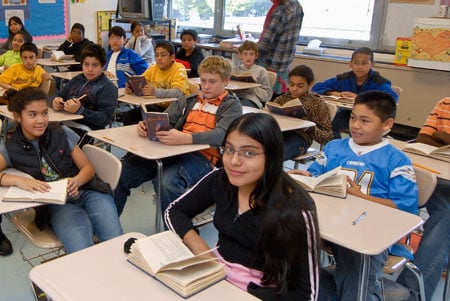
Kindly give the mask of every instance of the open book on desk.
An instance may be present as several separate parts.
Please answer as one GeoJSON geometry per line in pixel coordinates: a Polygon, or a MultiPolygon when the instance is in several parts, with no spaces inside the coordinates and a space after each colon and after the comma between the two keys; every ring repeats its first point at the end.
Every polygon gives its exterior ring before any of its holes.
{"type": "Polygon", "coordinates": [[[128,256],[128,261],[157,279],[183,297],[188,297],[200,291],[225,278],[226,274],[223,264],[217,262],[215,257],[205,255],[212,250],[209,250],[203,254],[195,255],[190,251],[177,234],[171,231],[163,232],[139,239],[131,246],[130,254],[128,256]]]}
{"type": "Polygon", "coordinates": [[[169,120],[168,113],[160,112],[156,112],[148,111],[146,103],[141,103],[141,110],[143,121],[146,122],[147,130],[147,135],[150,140],[154,141],[158,141],[156,134],[159,131],[166,131],[170,129],[170,125],[169,120]]]}
{"type": "Polygon", "coordinates": [[[422,143],[418,142],[414,143],[412,143],[406,144],[404,148],[403,149],[404,151],[430,157],[435,159],[442,160],[448,162],[450,162],[450,145],[443,146],[441,147],[437,147],[422,143]]]}
{"type": "Polygon", "coordinates": [[[355,99],[353,98],[347,97],[343,97],[332,95],[321,95],[321,98],[326,101],[328,101],[334,103],[339,103],[350,106],[353,106],[354,104],[355,99]]]}
{"type": "Polygon", "coordinates": [[[51,204],[58,204],[62,205],[66,203],[67,189],[67,179],[60,179],[62,180],[51,182],[47,182],[51,189],[47,192],[33,192],[22,189],[16,186],[11,186],[3,198],[3,202],[31,202],[51,204]]]}
{"type": "Polygon", "coordinates": [[[53,50],[50,59],[52,61],[58,61],[71,60],[75,57],[72,55],[67,55],[62,51],[55,50],[54,52],[53,50]]]}
{"type": "Polygon", "coordinates": [[[275,102],[266,102],[266,106],[271,113],[293,117],[302,118],[306,116],[307,116],[306,112],[299,98],[296,98],[286,102],[285,104],[281,105],[275,102]]]}
{"type": "Polygon", "coordinates": [[[309,191],[338,197],[345,198],[347,194],[347,177],[342,174],[337,174],[341,168],[340,166],[323,174],[317,177],[312,177],[296,174],[289,174],[293,179],[306,190],[309,191]]]}
{"type": "Polygon", "coordinates": [[[256,80],[254,76],[250,73],[242,73],[238,74],[232,74],[230,78],[230,80],[241,81],[241,82],[256,83],[256,80]]]}

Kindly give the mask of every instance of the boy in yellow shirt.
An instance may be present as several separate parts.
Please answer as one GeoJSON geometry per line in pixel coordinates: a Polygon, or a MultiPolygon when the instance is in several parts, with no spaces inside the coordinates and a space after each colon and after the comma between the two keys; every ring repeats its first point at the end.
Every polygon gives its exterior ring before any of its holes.
{"type": "Polygon", "coordinates": [[[52,78],[42,67],[36,65],[38,52],[38,49],[35,44],[31,43],[24,43],[20,48],[20,56],[23,64],[16,64],[11,66],[0,75],[0,87],[6,89],[12,88],[18,90],[30,86],[35,87],[39,87],[42,81],[52,78]]]}

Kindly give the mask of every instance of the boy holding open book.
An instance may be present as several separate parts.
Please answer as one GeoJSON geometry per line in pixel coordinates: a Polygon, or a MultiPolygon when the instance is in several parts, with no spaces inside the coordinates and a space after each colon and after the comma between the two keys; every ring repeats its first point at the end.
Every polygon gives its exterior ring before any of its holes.
{"type": "MultiPolygon", "coordinates": [[[[438,181],[435,190],[428,201],[425,206],[429,215],[429,217],[424,225],[424,231],[417,251],[414,255],[413,263],[419,268],[423,275],[425,293],[427,300],[431,299],[441,276],[442,270],[448,265],[448,255],[450,251],[450,201],[449,197],[450,193],[450,181],[438,177],[438,181]]],[[[418,134],[417,141],[423,143],[439,147],[450,145],[450,97],[446,97],[439,101],[430,113],[424,125],[418,134]]],[[[417,292],[419,288],[415,276],[406,268],[400,275],[397,281],[417,292]]],[[[442,162],[448,166],[448,163],[442,162]]]]}
{"type": "MultiPolygon", "coordinates": [[[[339,173],[347,175],[349,185],[348,193],[381,204],[416,214],[418,193],[414,171],[410,160],[404,153],[394,147],[382,138],[383,134],[393,127],[396,110],[394,98],[385,92],[370,91],[357,95],[351,115],[349,124],[351,138],[333,140],[326,145],[323,150],[323,156],[318,158],[309,168],[307,174],[317,176],[341,165],[339,173]]],[[[337,289],[338,299],[343,300],[357,300],[358,280],[361,262],[360,254],[348,249],[332,244],[333,253],[336,259],[335,281],[337,289]]],[[[387,250],[379,254],[370,257],[370,269],[368,283],[368,300],[382,300],[381,281],[383,269],[387,254],[387,250]]],[[[306,172],[296,171],[304,174],[306,172]]]]}

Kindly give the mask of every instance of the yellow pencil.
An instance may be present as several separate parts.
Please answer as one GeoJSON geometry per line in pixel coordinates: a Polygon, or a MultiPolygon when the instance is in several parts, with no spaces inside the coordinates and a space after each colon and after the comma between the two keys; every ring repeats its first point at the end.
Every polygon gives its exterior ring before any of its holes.
{"type": "Polygon", "coordinates": [[[416,163],[413,162],[412,165],[423,169],[430,172],[437,174],[442,174],[439,171],[429,168],[420,164],[416,163]]]}
{"type": "Polygon", "coordinates": [[[114,140],[105,136],[102,137],[102,138],[111,142],[116,142],[114,140]]]}

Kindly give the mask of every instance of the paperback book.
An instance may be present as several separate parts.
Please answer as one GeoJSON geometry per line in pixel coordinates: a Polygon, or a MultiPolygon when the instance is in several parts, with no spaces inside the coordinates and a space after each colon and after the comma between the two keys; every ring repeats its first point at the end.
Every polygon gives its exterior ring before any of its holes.
{"type": "Polygon", "coordinates": [[[73,59],[73,55],[66,55],[63,51],[59,51],[55,50],[54,52],[53,50],[50,59],[50,60],[55,61],[60,61],[69,60],[73,59]]]}
{"type": "Polygon", "coordinates": [[[163,232],[139,239],[131,246],[130,254],[128,256],[128,261],[164,284],[181,296],[185,298],[190,296],[210,286],[226,277],[226,273],[223,264],[217,262],[215,257],[209,254],[212,250],[196,255],[191,252],[176,233],[169,231],[163,232]]]}
{"type": "Polygon", "coordinates": [[[22,189],[16,186],[10,186],[3,199],[4,202],[33,202],[51,204],[58,204],[62,205],[66,203],[67,189],[67,179],[60,179],[62,180],[52,182],[48,182],[50,189],[48,192],[33,192],[22,189]]]}
{"type": "Polygon", "coordinates": [[[134,94],[138,96],[142,96],[143,94],[143,89],[147,82],[146,78],[142,75],[132,75],[127,72],[125,72],[125,74],[127,78],[127,82],[131,90],[134,94]]]}
{"type": "Polygon", "coordinates": [[[266,102],[266,106],[270,112],[275,114],[288,116],[300,118],[303,118],[307,116],[306,111],[298,97],[287,102],[283,105],[281,105],[275,102],[266,102]]]}
{"type": "Polygon", "coordinates": [[[156,112],[148,111],[146,106],[143,102],[141,105],[142,119],[146,122],[147,128],[147,135],[150,140],[154,141],[158,141],[156,133],[159,131],[166,131],[170,129],[170,125],[169,120],[168,113],[160,112],[156,112]]]}
{"type": "Polygon", "coordinates": [[[441,147],[437,147],[422,143],[416,142],[417,143],[412,143],[406,144],[406,145],[403,150],[407,152],[415,153],[416,154],[430,157],[448,162],[450,162],[450,145],[443,146],[441,147]]]}
{"type": "Polygon", "coordinates": [[[325,194],[342,198],[346,198],[347,192],[347,177],[342,174],[337,174],[341,168],[340,166],[317,177],[313,177],[296,174],[289,174],[293,179],[306,190],[308,191],[325,194]]]}

